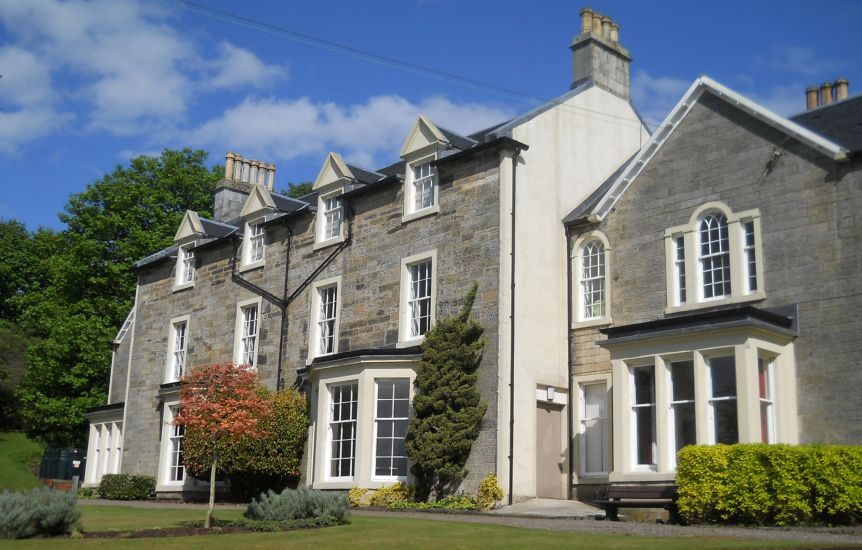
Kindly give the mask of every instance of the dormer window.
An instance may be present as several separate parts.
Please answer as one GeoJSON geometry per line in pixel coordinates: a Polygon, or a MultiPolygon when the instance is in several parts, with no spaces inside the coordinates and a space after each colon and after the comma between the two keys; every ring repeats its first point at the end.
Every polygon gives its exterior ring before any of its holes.
{"type": "Polygon", "coordinates": [[[343,215],[343,207],[341,197],[336,195],[323,198],[321,200],[323,215],[322,240],[334,239],[341,236],[343,215]]]}
{"type": "Polygon", "coordinates": [[[243,264],[247,267],[261,265],[263,264],[265,252],[264,242],[265,234],[261,220],[246,223],[244,250],[243,264]]]}
{"type": "Polygon", "coordinates": [[[446,135],[428,119],[420,115],[410,132],[401,150],[401,157],[405,162],[404,187],[404,205],[402,222],[408,222],[418,218],[439,213],[439,191],[437,170],[435,163],[440,152],[453,147],[446,135]]]}
{"type": "Polygon", "coordinates": [[[178,249],[175,273],[174,289],[177,290],[182,288],[186,288],[194,284],[195,261],[195,256],[193,248],[196,243],[192,242],[191,243],[180,245],[178,249]]]}
{"type": "Polygon", "coordinates": [[[431,207],[435,204],[436,184],[436,174],[431,162],[426,162],[416,165],[412,165],[413,173],[414,212],[431,207]]]}

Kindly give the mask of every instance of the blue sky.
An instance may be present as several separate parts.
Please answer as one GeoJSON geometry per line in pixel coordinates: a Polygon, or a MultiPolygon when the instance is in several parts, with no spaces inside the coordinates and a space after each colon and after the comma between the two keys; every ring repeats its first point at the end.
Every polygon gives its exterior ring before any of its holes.
{"type": "MultiPolygon", "coordinates": [[[[29,227],[63,227],[57,216],[70,196],[136,155],[189,146],[209,150],[211,163],[222,163],[226,150],[277,164],[277,189],[292,181],[314,180],[327,151],[334,150],[356,164],[375,168],[394,161],[411,124],[420,111],[442,126],[465,134],[503,120],[567,91],[571,80],[571,56],[567,47],[578,30],[581,3],[544,0],[520,1],[395,0],[372,2],[305,2],[198,0],[210,7],[275,26],[518,92],[513,94],[466,86],[350,56],[191,11],[175,0],[0,0],[0,218],[21,220],[29,227]]],[[[620,42],[632,52],[632,88],[634,104],[652,125],[661,120],[696,76],[704,73],[786,116],[804,109],[804,87],[847,76],[852,96],[862,83],[860,70],[862,3],[836,0],[823,7],[807,2],[590,2],[592,9],[610,15],[620,26],[620,42]]]]}

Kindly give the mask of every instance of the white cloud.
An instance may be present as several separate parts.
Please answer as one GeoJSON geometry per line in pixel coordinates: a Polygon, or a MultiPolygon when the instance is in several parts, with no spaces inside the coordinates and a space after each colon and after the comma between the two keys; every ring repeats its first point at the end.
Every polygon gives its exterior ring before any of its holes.
{"type": "Polygon", "coordinates": [[[49,107],[37,106],[28,107],[15,111],[0,111],[0,154],[13,155],[18,153],[21,146],[31,141],[48,135],[67,124],[74,117],[68,113],[59,113],[49,107]]]}
{"type": "Polygon", "coordinates": [[[841,69],[842,64],[832,60],[820,57],[813,48],[776,44],[772,44],[768,53],[755,56],[753,62],[756,67],[767,67],[775,70],[807,77],[813,77],[824,74],[829,75],[841,69]]]}
{"type": "Polygon", "coordinates": [[[653,77],[643,70],[639,70],[632,79],[631,90],[632,98],[638,110],[652,128],[661,123],[692,83],[675,77],[653,77]]]}
{"type": "Polygon", "coordinates": [[[474,103],[457,104],[443,97],[433,97],[416,104],[396,95],[374,96],[365,103],[343,106],[332,103],[315,103],[307,98],[288,100],[274,98],[256,99],[248,98],[240,104],[225,111],[222,116],[206,122],[182,136],[195,146],[237,150],[248,156],[264,159],[276,158],[286,160],[310,154],[321,155],[329,150],[340,151],[348,161],[371,168],[398,157],[398,150],[419,113],[423,113],[436,123],[457,132],[466,133],[479,130],[512,117],[512,113],[505,109],[474,103]]]}
{"type": "Polygon", "coordinates": [[[207,84],[216,88],[234,88],[244,86],[251,86],[259,88],[267,88],[277,81],[287,77],[287,68],[275,65],[267,65],[250,51],[233,45],[225,41],[219,46],[221,57],[211,63],[215,73],[207,84]]]}
{"type": "Polygon", "coordinates": [[[37,2],[26,0],[3,0],[3,8],[0,12],[0,26],[5,27],[7,39],[15,45],[3,48],[7,57],[14,55],[26,60],[28,71],[10,92],[20,103],[22,82],[36,83],[44,106],[60,97],[65,103],[60,110],[84,110],[81,127],[123,135],[146,135],[158,130],[166,131],[184,123],[190,101],[195,93],[206,93],[215,81],[216,87],[228,85],[231,76],[245,86],[253,81],[262,82],[284,75],[285,69],[264,64],[251,52],[224,42],[216,58],[173,24],[171,6],[151,0],[44,0],[37,2]],[[63,82],[65,89],[51,90],[52,75],[55,82],[63,82]]]}

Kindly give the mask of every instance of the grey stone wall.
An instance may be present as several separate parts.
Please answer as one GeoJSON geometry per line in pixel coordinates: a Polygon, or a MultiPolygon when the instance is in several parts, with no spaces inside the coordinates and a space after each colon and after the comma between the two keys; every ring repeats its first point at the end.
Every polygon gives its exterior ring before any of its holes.
{"type": "Polygon", "coordinates": [[[241,182],[227,179],[223,179],[216,183],[216,188],[214,194],[214,201],[213,216],[216,221],[228,221],[239,217],[242,209],[251,189],[249,185],[241,182]]]}
{"type": "MultiPolygon", "coordinates": [[[[357,196],[354,201],[353,240],[317,277],[317,281],[338,275],[342,276],[339,352],[392,345],[397,341],[402,257],[437,249],[437,319],[457,312],[474,280],[480,285],[472,314],[485,329],[486,348],[480,370],[480,390],[489,407],[468,465],[470,473],[465,486],[474,490],[479,480],[496,467],[497,333],[499,249],[498,160],[492,152],[448,167],[440,173],[439,214],[402,223],[403,185],[395,184],[357,196]]],[[[170,318],[190,314],[187,360],[189,367],[232,360],[237,302],[256,296],[231,280],[232,245],[226,244],[198,252],[194,287],[172,292],[174,262],[167,261],[141,273],[128,408],[123,472],[156,474],[161,420],[158,392],[167,360],[170,318]]],[[[282,296],[287,263],[287,294],[293,293],[336,247],[314,251],[314,217],[308,214],[292,221],[289,229],[283,225],[269,226],[266,233],[265,266],[238,275],[278,296],[282,296]]],[[[306,367],[312,286],[308,286],[288,307],[282,374],[286,384],[294,383],[297,369],[306,367]]],[[[263,384],[275,389],[282,310],[262,299],[258,369],[263,384]]]]}
{"type": "Polygon", "coordinates": [[[608,41],[593,33],[579,35],[570,47],[573,53],[573,79],[572,88],[591,80],[604,89],[626,100],[630,99],[630,67],[631,61],[627,51],[618,44],[608,41]]]}
{"type": "Polygon", "coordinates": [[[112,364],[112,372],[109,404],[120,403],[125,399],[125,394],[128,366],[129,355],[131,348],[131,331],[129,331],[121,343],[115,346],[113,353],[112,364]]]}
{"type": "MultiPolygon", "coordinates": [[[[622,198],[610,216],[597,227],[606,233],[612,248],[612,315],[615,326],[660,319],[666,304],[664,229],[687,223],[695,208],[709,201],[723,201],[735,212],[756,208],[761,211],[765,299],[757,307],[799,304],[799,335],[795,341],[800,431],[801,442],[862,444],[862,378],[857,365],[862,349],[862,299],[858,279],[862,261],[862,162],[838,164],[708,94],[692,110],[622,198]],[[773,169],[766,167],[775,150],[783,151],[773,169]]],[[[589,368],[611,370],[607,360],[600,358],[589,368]]],[[[581,342],[576,334],[576,356],[594,344],[581,342]]]]}

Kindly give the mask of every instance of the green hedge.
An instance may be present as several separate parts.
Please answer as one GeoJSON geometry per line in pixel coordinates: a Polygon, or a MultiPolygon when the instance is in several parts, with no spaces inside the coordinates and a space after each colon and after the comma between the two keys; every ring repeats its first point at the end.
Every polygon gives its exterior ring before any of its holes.
{"type": "Polygon", "coordinates": [[[98,493],[101,498],[113,500],[142,500],[146,499],[155,492],[156,483],[154,478],[150,476],[127,474],[104,474],[98,488],[98,493]]]}
{"type": "Polygon", "coordinates": [[[70,533],[79,527],[80,512],[75,507],[75,496],[69,493],[55,491],[45,488],[41,488],[23,492],[0,492],[0,538],[27,538],[35,536],[56,536],[70,533]]]}
{"type": "Polygon", "coordinates": [[[722,523],[768,525],[791,525],[803,523],[848,524],[862,523],[862,447],[813,445],[807,446],[739,444],[735,445],[691,446],[683,448],[678,454],[677,481],[679,487],[678,510],[682,519],[692,523],[722,523]]]}

